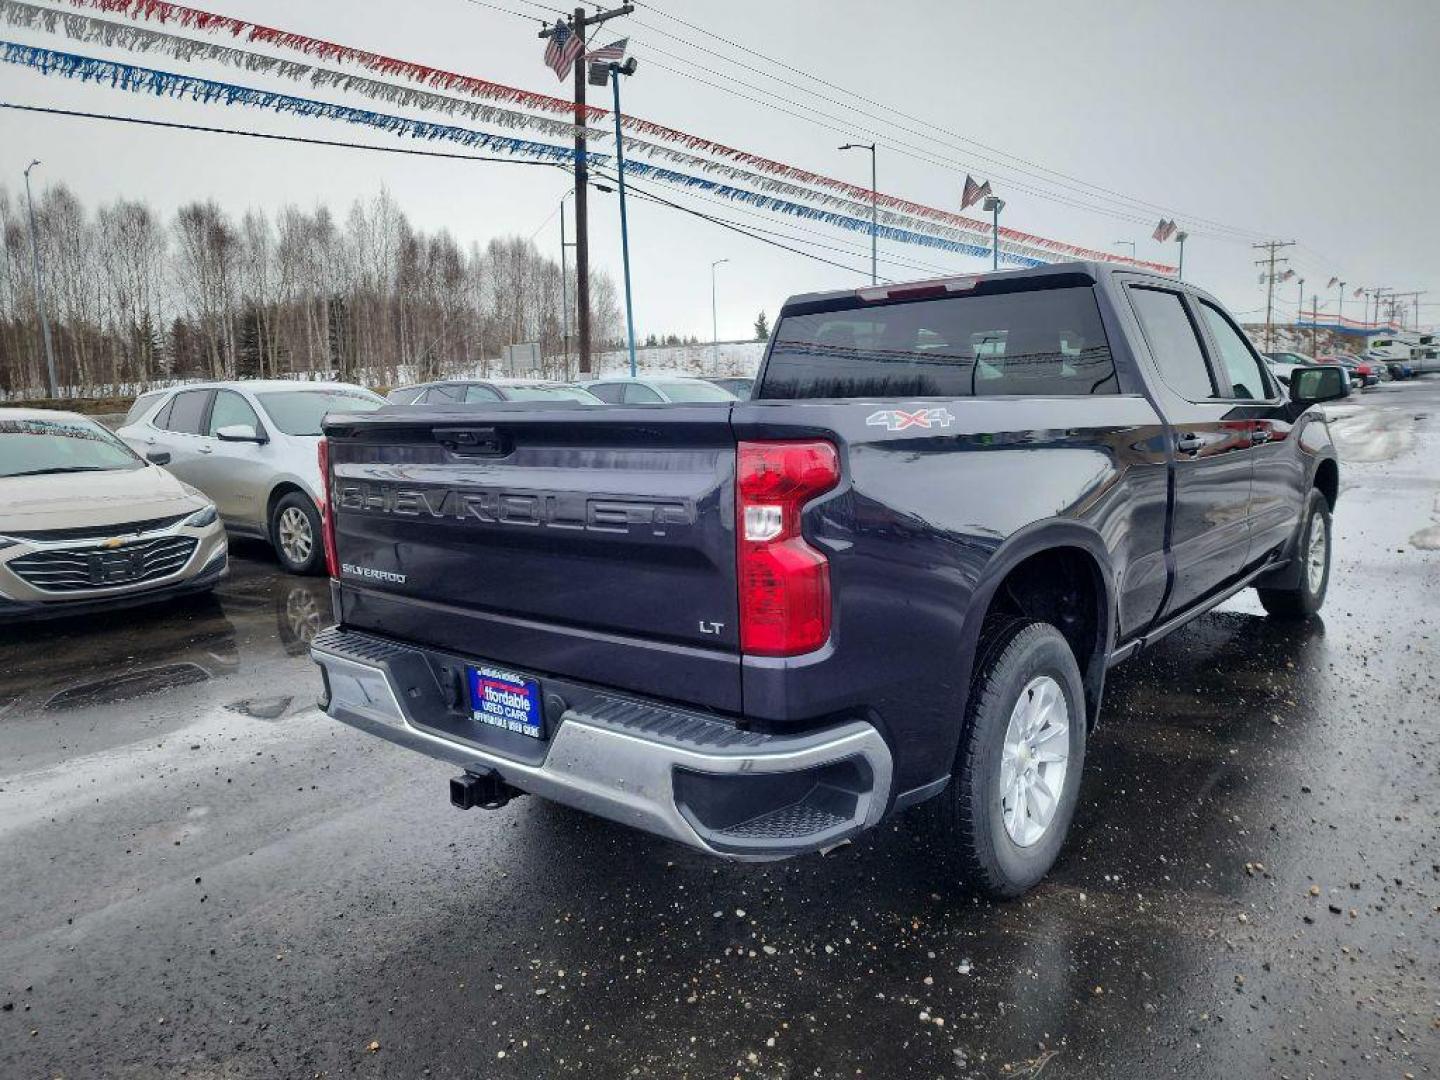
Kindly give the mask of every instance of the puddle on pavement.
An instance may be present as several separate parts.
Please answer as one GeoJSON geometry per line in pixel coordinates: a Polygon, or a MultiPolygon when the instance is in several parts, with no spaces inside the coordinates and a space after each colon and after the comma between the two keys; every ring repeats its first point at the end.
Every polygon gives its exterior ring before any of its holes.
{"type": "Polygon", "coordinates": [[[333,621],[328,580],[284,575],[270,558],[236,544],[230,577],[212,595],[111,613],[0,629],[0,721],[140,701],[162,704],[169,696],[214,682],[217,702],[250,716],[274,720],[285,714],[295,699],[294,694],[224,694],[225,681],[277,660],[304,657],[314,636],[333,621]]]}

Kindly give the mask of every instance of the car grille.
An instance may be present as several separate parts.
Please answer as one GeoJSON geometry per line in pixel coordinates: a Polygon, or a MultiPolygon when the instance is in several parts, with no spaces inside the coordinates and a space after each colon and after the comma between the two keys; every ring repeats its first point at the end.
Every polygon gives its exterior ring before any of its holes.
{"type": "Polygon", "coordinates": [[[114,547],[88,546],[38,551],[9,560],[7,567],[28,584],[38,589],[51,592],[68,592],[126,586],[162,578],[178,571],[188,562],[198,543],[197,538],[186,536],[171,536],[139,541],[114,547]]]}

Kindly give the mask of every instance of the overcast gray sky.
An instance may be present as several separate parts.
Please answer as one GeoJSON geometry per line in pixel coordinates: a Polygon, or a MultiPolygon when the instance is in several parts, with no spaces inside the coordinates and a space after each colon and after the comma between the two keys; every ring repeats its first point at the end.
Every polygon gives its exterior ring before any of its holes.
{"type": "MultiPolygon", "coordinates": [[[[1096,188],[1167,207],[1190,232],[1185,271],[1248,320],[1264,310],[1250,243],[1258,235],[1302,242],[1287,254],[1333,312],[1332,274],[1347,280],[1346,314],[1359,314],[1355,285],[1431,290],[1421,322],[1440,322],[1440,230],[1433,200],[1440,164],[1434,117],[1440,102],[1440,5],[1428,0],[1381,3],[1152,2],[1084,4],[1061,0],[991,4],[657,0],[598,36],[629,36],[642,68],[623,86],[625,111],[829,175],[868,184],[869,155],[835,149],[879,129],[879,190],[956,210],[964,174],[988,177],[1008,203],[1001,224],[1098,248],[1134,240],[1141,257],[1173,261],[1175,246],[1150,241],[1156,211],[1119,211],[1096,188]],[[663,17],[664,11],[846,89],[821,87],[663,17]],[[924,120],[861,118],[852,107],[863,95],[924,120]],[[831,104],[734,65],[733,59],[769,70],[841,102],[831,104]],[[1038,167],[1070,175],[1097,187],[1060,189],[1035,177],[1038,167]],[[1000,169],[975,142],[1022,160],[1000,169]],[[703,54],[675,40],[676,34],[723,55],[703,54]],[[810,108],[837,119],[786,115],[810,108]],[[1216,231],[1207,219],[1256,236],[1216,231]]],[[[464,243],[520,233],[559,255],[558,221],[547,218],[568,186],[564,173],[518,166],[462,164],[25,115],[0,112],[0,180],[14,191],[31,157],[44,160],[36,178],[66,182],[89,203],[121,196],[145,198],[167,214],[186,200],[213,197],[230,211],[324,202],[338,213],[385,185],[417,226],[449,229],[464,243]]],[[[867,276],[786,253],[666,209],[632,200],[629,212],[637,331],[710,334],[710,262],[719,258],[720,335],[746,335],[759,309],[773,314],[788,293],[862,284],[867,276]]],[[[196,6],[561,97],[569,92],[542,63],[538,24],[469,0],[306,0],[196,0],[196,6]]],[[[336,122],[283,117],[258,110],[149,98],[0,65],[0,100],[386,144],[398,138],[336,122]]],[[[0,27],[4,38],[381,109],[386,107],[230,69],[127,55],[0,27]]],[[[982,268],[980,259],[883,242],[881,274],[903,280],[934,272],[884,264],[887,256],[956,273],[982,268]]],[[[619,279],[618,211],[613,196],[593,199],[593,259],[619,279]]],[[[821,254],[869,273],[867,236],[818,227],[804,238],[844,249],[821,254]]],[[[770,214],[766,221],[678,194],[677,201],[785,233],[812,226],[770,214]]],[[[496,6],[541,17],[544,7],[525,0],[493,0],[496,6]]],[[[1278,288],[1281,315],[1294,313],[1294,281],[1278,288]]]]}

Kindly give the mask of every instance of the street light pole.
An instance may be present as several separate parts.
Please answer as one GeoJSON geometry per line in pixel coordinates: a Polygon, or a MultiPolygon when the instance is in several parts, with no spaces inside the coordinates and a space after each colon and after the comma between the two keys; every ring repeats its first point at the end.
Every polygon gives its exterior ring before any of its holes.
{"type": "Polygon", "coordinates": [[[1303,292],[1305,281],[1304,277],[1300,277],[1297,282],[1298,286],[1297,317],[1297,330],[1299,324],[1303,318],[1303,292]]]}
{"type": "Polygon", "coordinates": [[[712,290],[712,366],[718,374],[718,313],[716,298],[716,269],[719,265],[729,262],[728,257],[711,262],[712,290]]]}
{"type": "Polygon", "coordinates": [[[570,377],[569,361],[570,331],[568,304],[568,257],[567,250],[572,244],[567,242],[565,224],[565,200],[575,193],[573,188],[562,195],[559,206],[562,272],[562,331],[564,378],[568,381],[570,377]]]}
{"type": "Polygon", "coordinates": [[[608,65],[613,89],[615,134],[616,142],[616,163],[622,246],[622,254],[629,360],[629,373],[632,378],[637,374],[636,350],[633,312],[626,203],[623,141],[621,126],[620,75],[633,75],[639,64],[633,57],[622,64],[612,62],[608,65]]]}
{"type": "Polygon", "coordinates": [[[1177,242],[1179,246],[1179,253],[1177,271],[1177,280],[1183,280],[1183,273],[1185,242],[1188,238],[1188,233],[1184,231],[1179,231],[1176,237],[1177,242]]]}
{"type": "Polygon", "coordinates": [[[1346,283],[1342,281],[1338,282],[1337,303],[1337,325],[1343,329],[1343,300],[1345,287],[1346,283]]]}
{"type": "Polygon", "coordinates": [[[1004,209],[1006,202],[1002,199],[993,195],[985,198],[981,209],[992,212],[992,244],[993,248],[992,263],[992,268],[998,270],[999,242],[998,220],[1000,212],[1004,209]]]}
{"type": "Polygon", "coordinates": [[[1120,240],[1113,243],[1112,246],[1129,246],[1131,249],[1131,256],[1132,260],[1136,260],[1136,242],[1120,240]]]}
{"type": "Polygon", "coordinates": [[[877,143],[866,144],[850,143],[839,147],[840,150],[863,149],[869,150],[872,161],[871,210],[872,268],[872,285],[878,282],[877,263],[878,208],[876,156],[877,143]]]}
{"type": "Polygon", "coordinates": [[[30,171],[42,162],[33,160],[24,171],[32,253],[32,269],[35,300],[40,321],[47,368],[48,390],[51,400],[59,397],[58,381],[50,328],[45,305],[38,244],[38,237],[30,181],[30,171]]]}

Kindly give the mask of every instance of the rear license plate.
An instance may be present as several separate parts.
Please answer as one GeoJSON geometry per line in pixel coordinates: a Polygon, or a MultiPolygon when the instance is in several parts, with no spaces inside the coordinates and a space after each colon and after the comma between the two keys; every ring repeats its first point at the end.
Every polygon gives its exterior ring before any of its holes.
{"type": "Polygon", "coordinates": [[[467,668],[473,719],[477,722],[537,739],[544,739],[544,719],[538,681],[502,669],[472,666],[467,668]]]}

